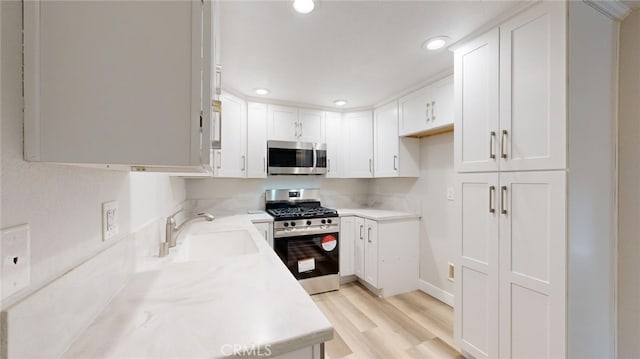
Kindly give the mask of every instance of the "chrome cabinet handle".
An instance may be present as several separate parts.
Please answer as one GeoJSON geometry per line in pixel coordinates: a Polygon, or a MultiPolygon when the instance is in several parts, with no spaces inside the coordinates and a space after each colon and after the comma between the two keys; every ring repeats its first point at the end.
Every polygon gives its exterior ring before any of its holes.
{"type": "Polygon", "coordinates": [[[217,164],[217,168],[221,168],[221,163],[222,151],[218,151],[217,162],[218,162],[217,164]]]}
{"type": "Polygon", "coordinates": [[[501,158],[505,159],[507,158],[506,147],[506,140],[508,132],[505,130],[502,131],[501,146],[501,158]]]}
{"type": "Polygon", "coordinates": [[[373,228],[369,227],[368,228],[368,235],[367,233],[368,238],[368,242],[371,243],[372,243],[371,236],[371,229],[373,228]]]}
{"type": "Polygon", "coordinates": [[[434,114],[436,101],[432,101],[431,106],[431,120],[434,121],[436,117],[435,116],[435,112],[434,114]]]}
{"type": "Polygon", "coordinates": [[[263,156],[263,172],[266,172],[266,157],[263,156]]]}
{"type": "Polygon", "coordinates": [[[490,134],[490,143],[489,148],[490,146],[489,154],[490,154],[489,158],[491,159],[495,159],[496,157],[494,150],[494,142],[496,135],[495,131],[491,131],[490,134]]]}
{"type": "Polygon", "coordinates": [[[330,159],[327,159],[327,172],[330,173],[331,171],[331,164],[330,159]]]}
{"type": "Polygon", "coordinates": [[[372,159],[369,159],[369,169],[370,173],[373,173],[372,163],[372,159]]]}
{"type": "Polygon", "coordinates": [[[507,214],[506,203],[507,186],[502,186],[501,189],[501,213],[503,214],[507,214]]]}
{"type": "Polygon", "coordinates": [[[360,233],[359,238],[362,239],[363,239],[363,225],[360,225],[360,233]]]}
{"type": "Polygon", "coordinates": [[[399,156],[395,155],[393,157],[393,167],[396,172],[398,170],[397,165],[397,161],[398,157],[399,156]]]}
{"type": "Polygon", "coordinates": [[[298,122],[293,123],[295,124],[295,135],[293,136],[298,137],[298,122]]]}
{"type": "Polygon", "coordinates": [[[490,186],[489,189],[489,213],[495,213],[494,196],[495,198],[495,186],[490,186]]]}
{"type": "Polygon", "coordinates": [[[241,171],[245,171],[246,165],[246,156],[242,155],[244,156],[241,156],[241,164],[242,166],[241,171]]]}
{"type": "Polygon", "coordinates": [[[428,123],[429,119],[430,121],[429,114],[430,103],[426,103],[426,120],[428,123]]]}
{"type": "Polygon", "coordinates": [[[298,137],[302,137],[302,124],[301,122],[297,122],[298,128],[299,128],[299,132],[298,137]]]}

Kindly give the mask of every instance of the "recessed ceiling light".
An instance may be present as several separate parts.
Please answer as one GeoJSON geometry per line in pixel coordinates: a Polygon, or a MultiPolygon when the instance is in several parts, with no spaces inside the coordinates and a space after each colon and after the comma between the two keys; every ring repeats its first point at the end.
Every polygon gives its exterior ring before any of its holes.
{"type": "Polygon", "coordinates": [[[436,50],[440,49],[446,44],[449,39],[447,36],[440,36],[429,39],[423,43],[423,48],[429,50],[436,50]]]}
{"type": "Polygon", "coordinates": [[[262,96],[267,95],[270,93],[270,90],[269,90],[265,88],[257,88],[253,90],[255,91],[255,93],[262,96]]]}
{"type": "Polygon", "coordinates": [[[299,13],[305,14],[309,13],[314,10],[315,5],[313,1],[314,0],[294,0],[293,5],[294,9],[299,13]]]}
{"type": "Polygon", "coordinates": [[[347,102],[348,101],[339,99],[334,101],[333,101],[336,106],[343,106],[347,104],[347,102]]]}

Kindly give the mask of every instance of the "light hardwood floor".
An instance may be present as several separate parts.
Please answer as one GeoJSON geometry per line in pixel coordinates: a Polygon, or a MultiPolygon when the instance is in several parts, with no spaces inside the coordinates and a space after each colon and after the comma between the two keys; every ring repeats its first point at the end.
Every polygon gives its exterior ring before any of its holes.
{"type": "Polygon", "coordinates": [[[311,298],[323,312],[335,328],[334,339],[325,344],[325,356],[329,359],[370,359],[379,358],[383,359],[400,358],[463,358],[453,344],[453,313],[450,307],[422,292],[416,291],[395,296],[384,299],[378,298],[357,282],[342,284],[340,290],[315,295],[311,298]]]}

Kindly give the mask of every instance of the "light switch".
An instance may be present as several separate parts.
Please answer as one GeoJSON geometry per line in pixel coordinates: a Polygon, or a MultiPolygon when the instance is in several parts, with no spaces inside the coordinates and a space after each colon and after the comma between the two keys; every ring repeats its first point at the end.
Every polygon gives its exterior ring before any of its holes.
{"type": "Polygon", "coordinates": [[[448,187],[447,188],[447,193],[446,191],[447,200],[452,201],[454,201],[454,188],[450,186],[448,187]]]}
{"type": "Polygon", "coordinates": [[[107,240],[117,235],[119,231],[119,227],[118,218],[119,214],[117,201],[113,201],[109,202],[102,203],[102,225],[103,241],[107,240]]]}
{"type": "Polygon", "coordinates": [[[18,291],[28,286],[30,282],[30,228],[28,224],[17,226],[1,230],[2,234],[1,251],[2,259],[1,297],[5,298],[18,291]]]}

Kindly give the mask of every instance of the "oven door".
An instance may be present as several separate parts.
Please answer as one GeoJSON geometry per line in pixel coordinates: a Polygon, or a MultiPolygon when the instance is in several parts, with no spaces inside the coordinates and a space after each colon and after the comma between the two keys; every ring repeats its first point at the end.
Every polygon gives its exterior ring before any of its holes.
{"type": "Polygon", "coordinates": [[[325,275],[338,274],[339,270],[339,233],[333,233],[319,234],[294,237],[274,238],[274,247],[275,251],[297,280],[317,277],[325,275]]]}
{"type": "Polygon", "coordinates": [[[268,174],[315,174],[315,167],[316,155],[313,143],[285,141],[268,141],[268,174]]]}

